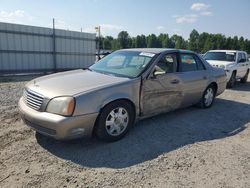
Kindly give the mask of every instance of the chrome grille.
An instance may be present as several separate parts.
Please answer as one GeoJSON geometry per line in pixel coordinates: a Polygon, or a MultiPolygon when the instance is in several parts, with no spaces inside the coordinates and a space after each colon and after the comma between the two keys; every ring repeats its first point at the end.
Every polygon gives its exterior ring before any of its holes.
{"type": "Polygon", "coordinates": [[[30,107],[36,110],[39,110],[40,109],[43,102],[44,97],[41,95],[30,90],[26,89],[24,91],[24,95],[23,95],[25,103],[30,107]]]}

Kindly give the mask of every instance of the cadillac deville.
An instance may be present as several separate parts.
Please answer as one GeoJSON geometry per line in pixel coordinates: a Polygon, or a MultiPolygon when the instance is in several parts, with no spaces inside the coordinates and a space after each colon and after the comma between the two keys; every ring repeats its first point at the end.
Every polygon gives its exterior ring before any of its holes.
{"type": "Polygon", "coordinates": [[[87,69],[63,72],[37,78],[31,81],[25,86],[23,95],[19,101],[19,109],[22,119],[27,125],[43,135],[51,136],[56,139],[71,139],[81,137],[89,137],[94,135],[103,140],[108,141],[115,141],[121,139],[138,120],[189,106],[198,104],[202,108],[208,108],[212,106],[215,97],[220,94],[225,90],[227,81],[225,71],[222,69],[213,67],[198,55],[190,51],[174,49],[128,49],[124,50],[119,50],[108,55],[87,69]]]}

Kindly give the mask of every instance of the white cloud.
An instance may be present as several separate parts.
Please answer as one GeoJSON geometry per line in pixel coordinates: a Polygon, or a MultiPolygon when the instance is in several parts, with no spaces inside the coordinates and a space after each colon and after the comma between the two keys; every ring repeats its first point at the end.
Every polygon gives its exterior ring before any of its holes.
{"type": "Polygon", "coordinates": [[[202,3],[194,3],[193,5],[192,3],[191,10],[198,11],[207,10],[210,6],[210,5],[202,3]]]}
{"type": "Polygon", "coordinates": [[[206,11],[199,13],[203,16],[212,16],[214,14],[210,11],[206,11]]]}
{"type": "Polygon", "coordinates": [[[198,16],[194,14],[189,14],[191,15],[178,16],[174,16],[174,17],[176,21],[176,23],[193,23],[197,21],[198,16]]]}
{"type": "MultiPolygon", "coordinates": [[[[118,33],[123,30],[123,27],[118,25],[106,24],[100,24],[101,28],[101,35],[105,36],[109,35],[113,36],[117,36],[118,33]]],[[[82,30],[83,32],[92,33],[96,33],[95,27],[94,26],[92,27],[83,28],[82,30]]],[[[96,26],[98,26],[97,24],[96,26]]]]}
{"type": "Polygon", "coordinates": [[[2,22],[17,23],[22,24],[27,23],[25,24],[29,23],[28,24],[32,23],[32,22],[34,18],[34,17],[31,16],[24,12],[26,11],[22,10],[6,11],[1,10],[3,11],[0,11],[0,21],[2,22]]]}
{"type": "Polygon", "coordinates": [[[163,26],[157,26],[156,29],[158,30],[162,30],[166,28],[163,26]]]}
{"type": "MultiPolygon", "coordinates": [[[[118,25],[108,24],[100,24],[101,30],[101,35],[105,36],[110,35],[116,37],[119,32],[123,30],[123,27],[118,25]]],[[[90,27],[92,28],[88,27],[90,28],[84,28],[83,31],[85,32],[96,33],[95,27],[90,27]]],[[[96,26],[98,26],[97,24],[96,26]]]]}
{"type": "Polygon", "coordinates": [[[101,24],[100,27],[101,25],[101,29],[106,30],[122,30],[122,26],[115,25],[109,24],[101,24]]]}
{"type": "Polygon", "coordinates": [[[88,27],[90,28],[83,28],[82,30],[83,32],[92,33],[96,33],[96,31],[94,27],[92,28],[88,27]]]}
{"type": "Polygon", "coordinates": [[[109,35],[113,36],[117,36],[120,31],[124,30],[124,29],[123,27],[119,25],[107,24],[100,24],[101,30],[101,34],[105,36],[109,35]]]}
{"type": "Polygon", "coordinates": [[[0,11],[0,21],[5,22],[10,22],[15,21],[15,19],[19,18],[23,18],[25,16],[25,12],[22,10],[17,10],[13,11],[0,11]]]}
{"type": "Polygon", "coordinates": [[[213,15],[212,11],[208,10],[209,8],[210,10],[210,5],[202,3],[193,3],[191,7],[190,8],[191,10],[199,12],[200,13],[195,14],[191,14],[183,15],[182,16],[178,15],[173,16],[174,19],[175,17],[176,23],[195,23],[201,15],[202,16],[211,16],[213,15]]]}
{"type": "MultiPolygon", "coordinates": [[[[58,29],[69,30],[74,31],[78,31],[78,32],[82,29],[79,27],[77,27],[67,23],[67,22],[64,21],[59,19],[55,19],[55,28],[58,29]]],[[[50,27],[52,27],[51,25],[50,27]]]]}

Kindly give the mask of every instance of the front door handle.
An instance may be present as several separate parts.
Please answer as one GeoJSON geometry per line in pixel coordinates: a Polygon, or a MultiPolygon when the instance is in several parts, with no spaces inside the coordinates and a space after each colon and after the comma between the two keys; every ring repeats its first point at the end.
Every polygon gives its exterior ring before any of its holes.
{"type": "Polygon", "coordinates": [[[203,76],[203,79],[206,80],[207,78],[207,76],[203,76]]]}
{"type": "Polygon", "coordinates": [[[178,84],[179,82],[179,80],[177,79],[175,79],[171,81],[171,84],[178,84]]]}

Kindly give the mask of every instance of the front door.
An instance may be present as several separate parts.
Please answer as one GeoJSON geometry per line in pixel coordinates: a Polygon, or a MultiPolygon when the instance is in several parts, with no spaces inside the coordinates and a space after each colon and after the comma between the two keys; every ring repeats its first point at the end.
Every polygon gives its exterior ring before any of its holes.
{"type": "Polygon", "coordinates": [[[164,112],[172,111],[180,107],[182,103],[183,97],[183,90],[182,81],[176,73],[177,69],[177,56],[176,52],[171,54],[166,54],[156,63],[150,76],[142,82],[141,104],[142,114],[144,116],[149,116],[164,112]]]}

